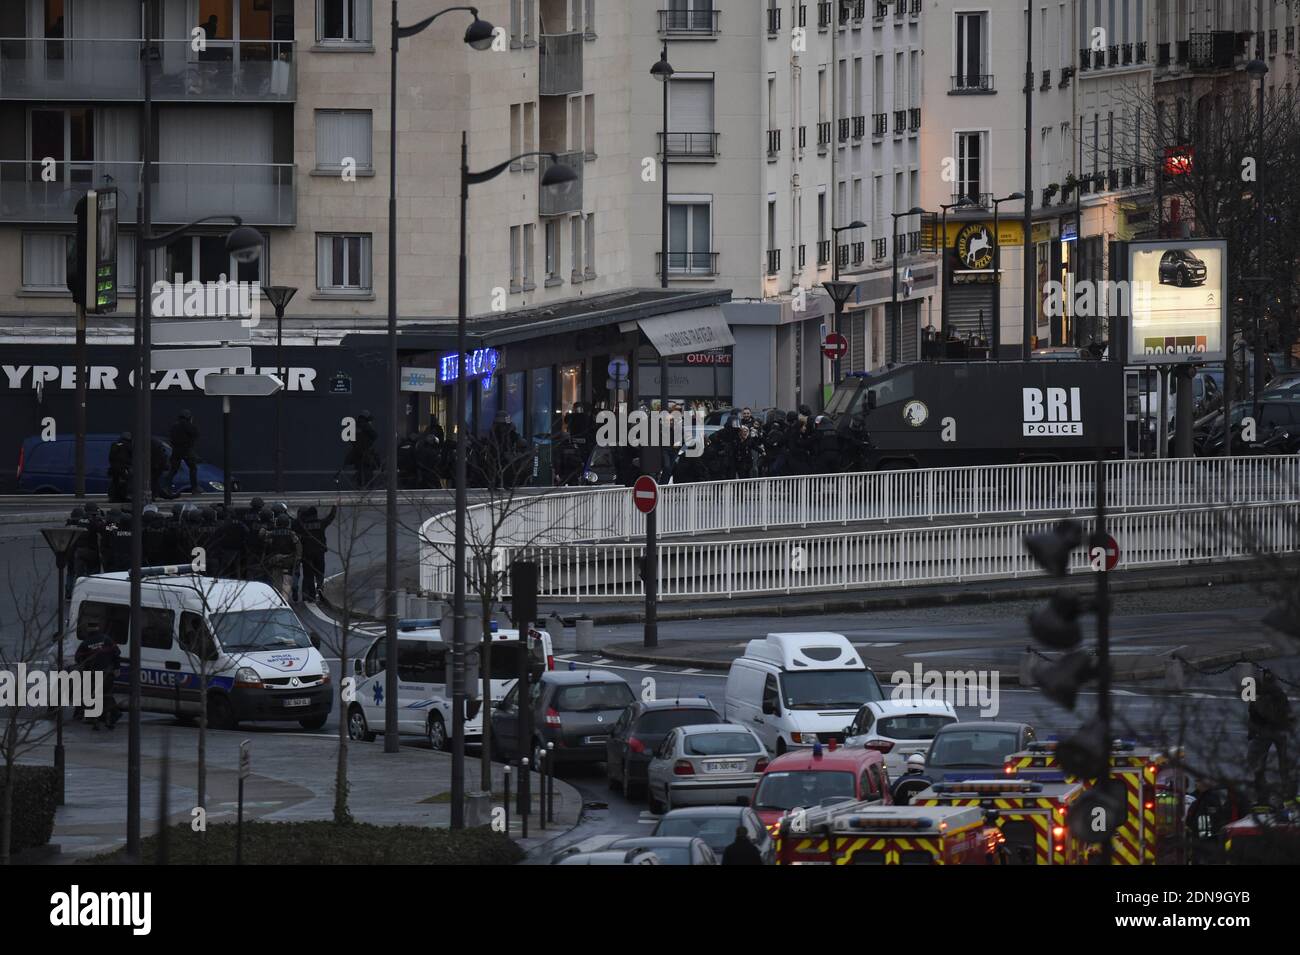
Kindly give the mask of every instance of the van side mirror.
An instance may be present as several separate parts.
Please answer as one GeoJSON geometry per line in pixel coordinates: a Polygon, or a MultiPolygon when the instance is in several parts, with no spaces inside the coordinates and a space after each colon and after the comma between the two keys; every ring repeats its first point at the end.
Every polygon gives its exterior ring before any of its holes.
{"type": "Polygon", "coordinates": [[[364,676],[364,661],[360,658],[353,658],[353,667],[354,675],[359,676],[364,676]]]}

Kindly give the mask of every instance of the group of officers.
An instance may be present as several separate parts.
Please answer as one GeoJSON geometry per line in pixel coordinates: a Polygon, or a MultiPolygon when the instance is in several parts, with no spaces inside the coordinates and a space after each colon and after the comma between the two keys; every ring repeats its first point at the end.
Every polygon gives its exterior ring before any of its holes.
{"type": "MultiPolygon", "coordinates": [[[[299,507],[293,516],[283,501],[269,505],[255,496],[246,507],[227,508],[222,504],[200,506],[174,503],[166,513],[151,503],[141,510],[142,566],[188,566],[207,576],[265,582],[283,590],[288,579],[293,600],[313,601],[319,598],[328,546],[326,533],[338,511],[333,506],[324,517],[314,505],[299,507]]],[[[74,508],[66,524],[81,529],[73,548],[73,572],[68,575],[68,595],[76,578],[93,574],[126,571],[131,568],[131,543],[136,515],[130,506],[104,510],[93,502],[74,508]]]]}

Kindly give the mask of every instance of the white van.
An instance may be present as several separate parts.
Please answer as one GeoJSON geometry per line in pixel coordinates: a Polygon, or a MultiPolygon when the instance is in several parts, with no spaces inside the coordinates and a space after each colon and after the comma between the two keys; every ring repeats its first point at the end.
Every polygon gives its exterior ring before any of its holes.
{"type": "Polygon", "coordinates": [[[732,663],[725,688],[724,719],[751,727],[770,750],[778,755],[793,747],[809,746],[818,741],[844,743],[845,729],[863,703],[885,698],[877,678],[842,634],[823,632],[805,633],[775,633],[748,642],[744,655],[732,663]]]}
{"type": "MultiPolygon", "coordinates": [[[[290,605],[268,584],[195,575],[158,573],[145,576],[140,587],[143,616],[140,653],[141,711],[167,713],[187,722],[200,716],[203,676],[208,684],[208,726],[220,729],[233,729],[239,721],[297,721],[305,730],[324,727],[333,704],[333,689],[328,667],[290,605]]],[[[94,631],[107,632],[121,648],[123,664],[113,688],[122,705],[128,703],[130,575],[120,572],[80,578],[74,587],[70,610],[70,631],[64,657],[68,660],[82,637],[94,631]]]]}
{"type": "MultiPolygon", "coordinates": [[[[451,646],[443,641],[437,620],[398,621],[398,734],[424,736],[433,749],[450,750],[453,723],[451,693],[446,684],[446,668],[451,646]]],[[[353,661],[356,694],[347,711],[347,728],[351,740],[371,741],[386,728],[386,637],[381,636],[374,640],[367,651],[353,661]]],[[[493,705],[503,700],[518,680],[520,635],[517,629],[502,629],[492,620],[491,627],[493,645],[491,691],[493,705]]],[[[529,664],[534,675],[555,666],[549,634],[533,630],[529,664]]],[[[469,700],[466,707],[465,738],[469,745],[481,745],[483,712],[481,700],[469,700]]]]}

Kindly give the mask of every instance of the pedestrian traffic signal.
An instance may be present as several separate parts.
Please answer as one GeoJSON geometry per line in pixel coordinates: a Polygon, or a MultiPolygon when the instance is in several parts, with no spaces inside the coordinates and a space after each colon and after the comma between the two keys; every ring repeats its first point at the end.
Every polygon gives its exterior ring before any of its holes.
{"type": "Polygon", "coordinates": [[[1052,576],[1064,577],[1067,571],[1070,552],[1082,543],[1082,526],[1078,520],[1066,519],[1057,523],[1051,532],[1028,535],[1024,538],[1025,547],[1038,564],[1052,576]]]}
{"type": "Polygon", "coordinates": [[[1050,599],[1048,605],[1030,614],[1029,619],[1031,633],[1041,643],[1055,649],[1068,650],[1078,645],[1082,639],[1082,632],[1078,619],[1081,607],[1078,598],[1067,594],[1055,594],[1050,599]]]}
{"type": "Polygon", "coordinates": [[[108,314],[116,311],[118,302],[118,190],[113,187],[88,190],[76,205],[76,232],[68,257],[67,284],[75,303],[91,314],[108,314]]]}
{"type": "Polygon", "coordinates": [[[1108,742],[1099,723],[1093,721],[1088,723],[1071,737],[1058,743],[1056,754],[1058,763],[1068,775],[1082,779],[1099,779],[1107,776],[1109,768],[1109,751],[1108,742]]]}
{"type": "Polygon", "coordinates": [[[1091,655],[1082,651],[1074,651],[1055,660],[1039,662],[1033,669],[1033,676],[1045,695],[1054,702],[1070,710],[1074,709],[1079,689],[1096,675],[1096,663],[1091,655]]]}

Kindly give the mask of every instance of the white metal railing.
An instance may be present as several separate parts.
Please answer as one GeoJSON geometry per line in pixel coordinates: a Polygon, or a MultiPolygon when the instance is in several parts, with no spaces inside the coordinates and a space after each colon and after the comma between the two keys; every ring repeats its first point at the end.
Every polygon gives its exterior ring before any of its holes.
{"type": "MultiPolygon", "coordinates": [[[[791,547],[803,547],[802,558],[824,555],[825,541],[840,541],[845,561],[860,556],[845,540],[859,538],[906,551],[930,532],[948,534],[959,547],[979,543],[981,534],[1006,523],[972,523],[985,518],[1087,512],[1094,506],[1095,464],[1088,461],[754,479],[661,486],[657,512],[662,580],[693,575],[704,583],[660,583],[663,597],[779,591],[933,581],[888,573],[884,578],[823,583],[815,561],[779,581],[764,569],[777,557],[792,563],[791,547]],[[952,527],[923,526],[845,535],[673,542],[670,538],[800,527],[963,518],[973,522],[952,527]],[[756,590],[746,581],[755,574],[764,582],[756,590]]],[[[645,518],[633,508],[628,488],[618,487],[515,498],[508,509],[488,502],[469,508],[467,526],[472,552],[484,553],[484,542],[496,544],[497,560],[510,560],[522,553],[542,563],[548,596],[582,598],[634,596],[645,518]]],[[[1112,515],[1150,516],[1155,512],[1300,502],[1300,456],[1107,461],[1108,505],[1112,515]]],[[[420,590],[440,594],[451,592],[453,511],[431,517],[421,528],[420,590]]],[[[1001,571],[963,571],[957,576],[1008,576],[1001,571]]],[[[1018,538],[1007,558],[1026,559],[1018,538]]],[[[934,557],[926,556],[926,567],[936,566],[934,557]]]]}

